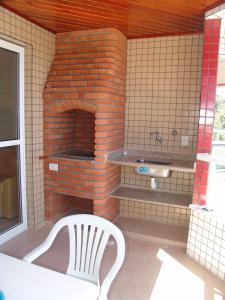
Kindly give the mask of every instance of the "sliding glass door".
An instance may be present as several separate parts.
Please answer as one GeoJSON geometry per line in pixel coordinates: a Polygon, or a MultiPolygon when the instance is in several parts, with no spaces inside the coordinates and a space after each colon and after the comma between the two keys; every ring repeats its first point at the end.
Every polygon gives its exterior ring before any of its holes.
{"type": "Polygon", "coordinates": [[[0,244],[6,241],[26,229],[27,226],[26,215],[25,161],[24,156],[24,105],[23,101],[24,95],[24,49],[21,47],[0,39],[0,244]]]}

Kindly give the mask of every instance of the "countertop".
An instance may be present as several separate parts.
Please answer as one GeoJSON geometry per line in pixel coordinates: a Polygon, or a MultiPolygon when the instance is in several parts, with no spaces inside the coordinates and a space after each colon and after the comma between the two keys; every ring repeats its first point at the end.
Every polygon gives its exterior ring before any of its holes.
{"type": "Polygon", "coordinates": [[[115,164],[123,166],[127,166],[136,167],[145,165],[156,168],[161,169],[168,169],[172,171],[182,172],[195,173],[195,159],[193,155],[185,154],[155,152],[139,151],[131,150],[126,150],[121,153],[121,151],[115,152],[108,155],[107,159],[108,163],[115,164]],[[166,160],[172,161],[167,165],[156,164],[152,163],[141,163],[136,161],[141,159],[166,160]]]}
{"type": "Polygon", "coordinates": [[[189,203],[190,205],[192,201],[192,195],[184,194],[173,193],[158,191],[149,190],[133,188],[122,186],[119,187],[119,188],[110,194],[110,196],[116,198],[129,200],[138,201],[146,203],[146,201],[149,202],[156,204],[165,205],[170,205],[178,207],[189,207],[189,203]]]}

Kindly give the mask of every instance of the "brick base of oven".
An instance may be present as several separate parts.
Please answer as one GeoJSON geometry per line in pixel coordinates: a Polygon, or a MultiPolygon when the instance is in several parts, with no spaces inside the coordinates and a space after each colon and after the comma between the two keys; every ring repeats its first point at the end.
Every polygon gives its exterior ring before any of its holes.
{"type": "Polygon", "coordinates": [[[67,214],[72,210],[76,209],[87,210],[95,215],[101,216],[110,220],[114,219],[118,216],[119,210],[119,205],[118,200],[109,196],[112,191],[120,184],[120,178],[121,170],[119,166],[112,165],[105,163],[98,163],[94,160],[90,161],[83,161],[54,157],[50,157],[45,160],[45,219],[48,221],[54,221],[67,214]],[[50,163],[58,166],[58,171],[49,170],[49,165],[50,163]]]}
{"type": "Polygon", "coordinates": [[[101,216],[110,220],[114,220],[118,216],[119,212],[119,204],[118,199],[112,198],[108,198],[104,200],[104,203],[99,202],[94,205],[94,200],[76,197],[50,192],[45,192],[45,221],[55,222],[60,218],[67,215],[72,214],[83,213],[92,214],[96,215],[101,216]],[[102,204],[105,204],[103,210],[102,204]]]}

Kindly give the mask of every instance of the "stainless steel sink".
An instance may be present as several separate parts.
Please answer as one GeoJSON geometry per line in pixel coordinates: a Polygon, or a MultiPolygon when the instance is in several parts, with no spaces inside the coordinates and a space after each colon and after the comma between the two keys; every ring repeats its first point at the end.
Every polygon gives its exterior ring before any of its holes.
{"type": "Polygon", "coordinates": [[[152,164],[165,165],[169,165],[173,162],[172,161],[164,160],[160,160],[152,159],[154,160],[146,159],[139,159],[137,160],[136,161],[136,162],[141,163],[148,164],[152,164]]]}
{"type": "Polygon", "coordinates": [[[171,171],[167,168],[158,167],[158,165],[169,165],[173,162],[168,160],[144,159],[139,159],[135,161],[143,165],[136,167],[135,170],[136,173],[142,175],[147,175],[151,177],[167,177],[170,175],[171,171]],[[148,164],[154,164],[157,166],[148,166],[148,164]]]}

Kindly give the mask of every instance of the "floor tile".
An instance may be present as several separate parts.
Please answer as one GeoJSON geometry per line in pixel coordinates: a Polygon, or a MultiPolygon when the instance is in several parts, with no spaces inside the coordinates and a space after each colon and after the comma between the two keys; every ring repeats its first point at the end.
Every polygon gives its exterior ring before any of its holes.
{"type": "MultiPolygon", "coordinates": [[[[173,246],[172,244],[161,243],[162,239],[159,237],[165,237],[165,228],[160,225],[143,223],[123,218],[117,220],[118,226],[123,227],[126,243],[126,257],[122,268],[113,283],[109,292],[108,300],[182,300],[220,300],[225,299],[225,283],[207,271],[186,255],[185,248],[173,246]],[[154,234],[156,238],[159,236],[158,242],[154,242],[147,240],[134,238],[127,234],[127,229],[137,231],[141,229],[143,234],[154,234]]],[[[29,230],[0,247],[0,251],[12,256],[21,258],[38,245],[45,239],[51,227],[46,226],[35,232],[29,230]]],[[[54,270],[65,273],[68,265],[68,256],[69,252],[68,243],[68,233],[64,230],[57,238],[52,248],[45,254],[40,257],[35,263],[54,270]]],[[[104,255],[101,270],[101,282],[114,261],[116,254],[116,249],[115,244],[110,243],[104,255]]],[[[167,233],[172,238],[176,232],[179,240],[184,239],[185,232],[180,229],[168,226],[167,233]]]]}

